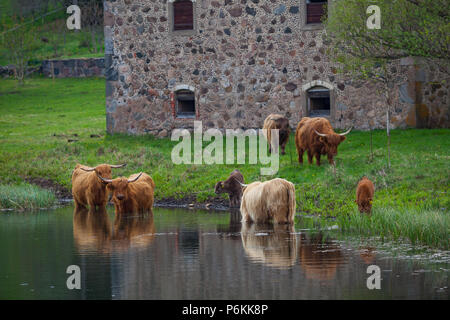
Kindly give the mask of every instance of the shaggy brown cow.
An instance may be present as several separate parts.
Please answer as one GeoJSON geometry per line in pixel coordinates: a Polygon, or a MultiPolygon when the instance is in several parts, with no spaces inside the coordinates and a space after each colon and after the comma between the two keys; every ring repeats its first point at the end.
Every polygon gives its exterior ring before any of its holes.
{"type": "Polygon", "coordinates": [[[355,202],[358,204],[358,208],[361,213],[364,213],[371,214],[372,204],[375,189],[373,184],[371,180],[370,181],[367,177],[363,177],[359,182],[357,186],[356,194],[356,198],[355,202]]]}
{"type": "MultiPolygon", "coordinates": [[[[288,141],[290,132],[289,121],[287,118],[279,114],[270,114],[264,121],[263,129],[267,129],[267,132],[263,132],[268,142],[269,146],[269,154],[272,150],[271,141],[271,129],[279,129],[279,145],[281,148],[281,152],[284,156],[285,152],[285,147],[288,141]]],[[[276,152],[278,150],[273,150],[276,152]]]]}
{"type": "Polygon", "coordinates": [[[141,213],[152,212],[154,190],[155,186],[154,182],[150,176],[142,172],[140,173],[131,175],[128,179],[124,177],[117,178],[113,180],[105,178],[99,175],[99,177],[103,182],[107,184],[107,189],[113,194],[112,198],[115,208],[116,214],[141,213]]]}
{"type": "Polygon", "coordinates": [[[111,178],[111,168],[120,168],[125,166],[127,164],[117,165],[102,164],[95,167],[90,167],[79,164],[77,164],[72,174],[72,193],[76,209],[85,207],[88,205],[91,212],[97,210],[106,210],[107,198],[106,184],[103,183],[98,177],[98,175],[108,178],[111,178]]]}
{"type": "Polygon", "coordinates": [[[242,222],[249,222],[264,223],[269,222],[272,218],[275,223],[283,224],[284,223],[293,223],[296,205],[295,194],[295,185],[284,179],[277,178],[275,179],[263,182],[257,182],[247,185],[242,185],[245,187],[241,203],[242,222]]]}
{"type": "Polygon", "coordinates": [[[239,170],[234,170],[230,175],[228,179],[224,181],[220,181],[216,183],[215,188],[215,194],[229,193],[230,208],[239,208],[241,203],[242,193],[242,186],[240,185],[244,183],[244,178],[239,170]]]}
{"type": "Polygon", "coordinates": [[[344,133],[338,134],[335,133],[329,121],[325,118],[314,118],[304,117],[299,123],[296,130],[295,142],[298,154],[298,160],[301,165],[303,162],[303,153],[307,150],[308,157],[308,161],[311,165],[314,157],[316,157],[317,165],[320,166],[320,159],[321,155],[327,155],[330,164],[334,164],[333,157],[337,155],[337,149],[339,144],[347,138],[345,136],[352,130],[350,129],[344,133]]]}

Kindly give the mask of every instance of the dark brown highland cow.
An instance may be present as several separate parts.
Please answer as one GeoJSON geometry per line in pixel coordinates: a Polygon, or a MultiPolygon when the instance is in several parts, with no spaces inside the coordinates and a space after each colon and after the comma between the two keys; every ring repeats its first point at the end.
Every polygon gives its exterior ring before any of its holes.
{"type": "Polygon", "coordinates": [[[295,142],[298,154],[298,159],[300,164],[303,164],[303,153],[307,150],[308,157],[308,161],[311,165],[314,157],[316,157],[317,165],[320,166],[320,159],[321,155],[327,155],[330,164],[334,164],[333,157],[337,155],[337,149],[340,143],[346,139],[345,135],[346,135],[352,130],[350,129],[344,133],[339,134],[335,133],[329,121],[325,118],[314,118],[304,117],[299,123],[296,130],[295,142]]]}
{"type": "Polygon", "coordinates": [[[220,181],[216,183],[215,188],[215,194],[227,193],[229,194],[230,208],[239,208],[241,203],[242,194],[243,194],[241,183],[244,184],[244,178],[242,174],[241,174],[239,170],[234,170],[230,175],[228,179],[224,181],[220,181]]]}
{"type": "MultiPolygon", "coordinates": [[[[273,148],[271,144],[271,129],[279,129],[279,145],[281,148],[281,154],[284,155],[285,153],[285,148],[288,141],[290,132],[289,121],[287,118],[279,114],[271,114],[265,119],[263,129],[267,129],[267,133],[265,135],[269,145],[269,152],[270,154],[273,148]]],[[[274,152],[278,152],[275,149],[274,152]]]]}
{"type": "Polygon", "coordinates": [[[374,189],[375,191],[374,185],[371,180],[370,181],[367,177],[363,177],[359,182],[357,187],[356,194],[356,198],[355,202],[358,204],[358,208],[361,213],[364,213],[371,214],[372,204],[374,193],[374,189]]]}

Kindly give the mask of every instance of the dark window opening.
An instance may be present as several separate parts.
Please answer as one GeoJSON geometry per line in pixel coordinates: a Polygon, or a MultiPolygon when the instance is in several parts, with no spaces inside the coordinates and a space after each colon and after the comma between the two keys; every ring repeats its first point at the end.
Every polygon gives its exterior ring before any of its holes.
{"type": "Polygon", "coordinates": [[[195,117],[195,96],[193,92],[188,90],[181,90],[176,92],[177,114],[178,117],[195,117]]]}
{"type": "Polygon", "coordinates": [[[308,91],[308,103],[309,115],[313,117],[330,116],[330,91],[325,88],[314,88],[308,91]]]}
{"type": "Polygon", "coordinates": [[[307,0],[306,7],[307,5],[307,19],[306,23],[308,24],[317,23],[321,23],[322,16],[326,14],[326,7],[327,1],[321,0],[307,0]]]}
{"type": "Polygon", "coordinates": [[[194,28],[193,6],[193,2],[190,0],[181,0],[173,3],[173,31],[182,30],[193,30],[194,28]]]}

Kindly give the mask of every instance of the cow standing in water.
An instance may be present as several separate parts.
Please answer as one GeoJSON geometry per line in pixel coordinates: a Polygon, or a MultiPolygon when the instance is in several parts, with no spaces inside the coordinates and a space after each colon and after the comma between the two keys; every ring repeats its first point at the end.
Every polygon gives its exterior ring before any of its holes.
{"type": "Polygon", "coordinates": [[[335,164],[333,159],[337,154],[337,149],[340,143],[346,139],[346,135],[352,130],[350,129],[344,133],[339,134],[335,133],[329,121],[325,118],[314,118],[304,117],[299,123],[296,130],[295,142],[298,155],[299,164],[303,164],[303,155],[305,151],[307,151],[308,157],[308,161],[311,165],[314,157],[316,157],[317,165],[320,166],[320,159],[321,155],[327,155],[330,164],[335,164]]]}
{"type": "Polygon", "coordinates": [[[90,212],[99,211],[106,211],[107,195],[106,184],[97,176],[100,176],[111,179],[111,168],[120,168],[126,166],[126,164],[116,165],[102,164],[95,167],[91,167],[77,164],[72,174],[72,193],[76,209],[79,209],[89,207],[90,212]]]}
{"type": "Polygon", "coordinates": [[[279,224],[293,224],[296,206],[295,192],[295,188],[294,184],[284,179],[276,178],[275,179],[263,182],[258,181],[244,186],[244,192],[242,198],[240,211],[241,211],[243,223],[249,223],[253,222],[258,224],[272,222],[279,224]]]}
{"type": "Polygon", "coordinates": [[[148,213],[152,213],[152,209],[154,198],[155,183],[151,177],[145,173],[132,174],[129,178],[122,177],[114,179],[107,179],[99,175],[99,178],[107,185],[107,189],[112,193],[112,200],[114,204],[116,214],[148,213]]]}

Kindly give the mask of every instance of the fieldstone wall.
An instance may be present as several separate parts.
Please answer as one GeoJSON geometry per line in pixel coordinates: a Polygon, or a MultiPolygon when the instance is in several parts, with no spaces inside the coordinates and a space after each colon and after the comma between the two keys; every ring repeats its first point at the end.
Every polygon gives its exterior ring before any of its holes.
{"type": "Polygon", "coordinates": [[[416,100],[416,106],[417,114],[415,126],[422,128],[434,128],[438,127],[443,128],[450,128],[450,98],[449,94],[450,90],[450,73],[445,71],[443,65],[426,63],[422,61],[421,63],[416,66],[416,89],[417,93],[416,100]]]}
{"type": "MultiPolygon", "coordinates": [[[[170,96],[178,86],[189,86],[195,89],[196,101],[196,118],[203,121],[204,128],[260,128],[267,115],[274,112],[286,115],[294,129],[300,119],[306,115],[306,90],[316,84],[330,88],[333,103],[330,120],[336,128],[354,127],[358,129],[383,128],[386,124],[386,102],[382,85],[342,78],[326,56],[327,45],[321,27],[305,25],[305,0],[198,0],[194,2],[195,9],[196,29],[194,35],[181,35],[170,31],[167,0],[104,0],[105,19],[105,59],[107,129],[109,133],[122,132],[133,134],[149,133],[166,137],[174,127],[192,128],[194,119],[179,119],[172,111],[170,96]]],[[[390,90],[392,101],[392,127],[416,126],[409,119],[417,113],[416,67],[413,60],[404,59],[391,66],[390,71],[396,83],[390,90]]],[[[445,96],[448,103],[448,87],[426,94],[426,100],[433,95],[437,97],[426,105],[432,109],[441,108],[436,117],[440,119],[445,96]]],[[[448,120],[434,120],[433,124],[448,125],[448,120]]]]}
{"type": "Polygon", "coordinates": [[[54,76],[56,78],[81,77],[104,76],[105,70],[105,58],[81,58],[79,59],[49,60],[42,61],[41,73],[48,77],[54,76]]]}

